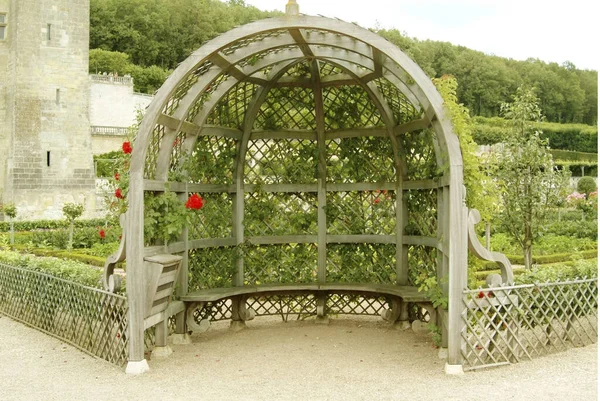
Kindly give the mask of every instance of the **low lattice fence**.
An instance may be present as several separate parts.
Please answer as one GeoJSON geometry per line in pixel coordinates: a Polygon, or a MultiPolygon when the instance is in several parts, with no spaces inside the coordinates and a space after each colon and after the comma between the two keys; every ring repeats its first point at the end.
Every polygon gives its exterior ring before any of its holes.
{"type": "Polygon", "coordinates": [[[125,297],[81,285],[38,272],[16,267],[0,264],[0,312],[12,318],[53,336],[86,352],[115,364],[122,365],[127,361],[127,335],[128,325],[127,321],[128,303],[125,297]]]}
{"type": "MultiPolygon", "coordinates": [[[[317,295],[308,292],[304,293],[283,295],[269,295],[250,297],[246,300],[246,307],[253,309],[257,317],[264,316],[280,316],[283,321],[304,319],[317,316],[317,295]]],[[[325,301],[325,311],[327,315],[356,315],[380,317],[388,309],[393,307],[391,298],[384,296],[344,293],[336,294],[327,294],[325,301]]],[[[194,311],[194,319],[198,325],[202,319],[213,321],[228,320],[232,318],[232,302],[229,298],[215,302],[208,302],[194,311]]],[[[420,320],[428,323],[430,318],[428,312],[416,304],[410,304],[409,313],[410,320],[420,320]]]]}
{"type": "Polygon", "coordinates": [[[598,279],[591,279],[552,283],[523,285],[488,289],[468,290],[464,292],[462,317],[464,324],[462,335],[462,350],[464,369],[469,370],[507,364],[593,343],[597,342],[598,332],[598,279]]]}

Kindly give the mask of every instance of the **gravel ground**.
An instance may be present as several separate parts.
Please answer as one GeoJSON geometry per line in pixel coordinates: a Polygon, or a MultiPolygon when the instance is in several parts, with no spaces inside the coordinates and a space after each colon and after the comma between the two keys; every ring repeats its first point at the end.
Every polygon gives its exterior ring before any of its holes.
{"type": "Polygon", "coordinates": [[[461,376],[446,376],[443,372],[444,362],[437,357],[437,352],[427,335],[397,330],[371,320],[332,319],[329,325],[318,325],[312,322],[272,322],[259,319],[249,323],[249,329],[234,334],[223,325],[214,327],[206,333],[193,337],[193,344],[173,346],[174,354],[168,358],[148,360],[152,371],[140,376],[127,376],[123,369],[91,357],[68,345],[0,314],[0,399],[4,401],[15,400],[215,400],[462,400],[488,399],[499,400],[597,400],[597,344],[516,364],[492,369],[469,372],[461,376]]]}

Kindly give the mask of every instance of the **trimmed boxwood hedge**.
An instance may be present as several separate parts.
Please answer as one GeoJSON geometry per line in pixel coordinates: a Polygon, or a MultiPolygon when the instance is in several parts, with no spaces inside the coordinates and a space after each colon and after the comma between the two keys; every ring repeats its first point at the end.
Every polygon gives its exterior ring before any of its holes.
{"type": "MultiPolygon", "coordinates": [[[[25,221],[14,221],[14,227],[15,231],[24,231],[41,230],[65,228],[69,228],[69,223],[65,218],[60,220],[47,220],[25,221]]],[[[76,228],[99,227],[104,227],[108,220],[104,218],[99,218],[97,219],[87,219],[75,220],[74,225],[76,228]]],[[[3,220],[0,224],[0,232],[8,232],[10,228],[9,222],[3,220]]],[[[111,225],[115,223],[109,222],[111,225]]]]}
{"type": "MultiPolygon", "coordinates": [[[[590,153],[598,153],[598,128],[595,126],[590,126],[582,124],[564,124],[543,122],[535,125],[543,132],[542,138],[548,139],[550,148],[555,149],[572,151],[590,153]]],[[[502,142],[507,128],[509,124],[508,120],[498,117],[489,118],[481,117],[473,117],[474,125],[473,138],[477,144],[484,145],[489,145],[502,142]]]]}
{"type": "MultiPolygon", "coordinates": [[[[565,262],[569,262],[573,260],[574,254],[572,253],[563,253],[559,254],[533,256],[533,264],[548,264],[565,262]]],[[[589,250],[578,252],[576,255],[582,259],[592,259],[598,257],[598,249],[589,250]]],[[[512,265],[524,265],[524,257],[521,255],[506,255],[512,265]]],[[[483,270],[496,270],[498,265],[494,262],[487,262],[483,264],[483,270]]]]}

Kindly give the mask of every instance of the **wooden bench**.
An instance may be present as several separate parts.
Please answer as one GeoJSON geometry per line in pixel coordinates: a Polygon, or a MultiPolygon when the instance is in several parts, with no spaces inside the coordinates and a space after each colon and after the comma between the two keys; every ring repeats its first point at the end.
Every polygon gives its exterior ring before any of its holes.
{"type": "Polygon", "coordinates": [[[255,312],[246,308],[246,300],[251,297],[255,298],[268,295],[314,294],[317,298],[317,318],[324,318],[326,314],[325,307],[325,299],[328,294],[349,294],[373,296],[388,296],[392,298],[392,308],[384,311],[381,315],[384,320],[394,323],[398,321],[403,322],[408,322],[408,303],[414,303],[427,310],[433,323],[437,321],[437,314],[430,301],[413,286],[401,286],[385,284],[364,284],[330,283],[321,284],[311,283],[310,284],[276,285],[266,285],[208,289],[193,292],[180,296],[180,301],[184,302],[187,310],[186,319],[188,328],[193,331],[206,331],[210,326],[210,321],[203,319],[199,324],[194,321],[194,310],[207,304],[229,299],[232,301],[232,321],[246,322],[255,318],[255,312]]]}

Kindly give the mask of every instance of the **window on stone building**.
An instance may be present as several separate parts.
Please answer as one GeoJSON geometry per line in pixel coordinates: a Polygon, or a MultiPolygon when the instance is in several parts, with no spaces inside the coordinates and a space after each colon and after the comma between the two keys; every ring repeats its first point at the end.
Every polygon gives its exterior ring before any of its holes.
{"type": "Polygon", "coordinates": [[[51,32],[52,24],[47,24],[47,40],[50,41],[51,39],[51,32]]]}
{"type": "Polygon", "coordinates": [[[7,23],[7,17],[6,13],[0,13],[0,40],[4,40],[6,39],[7,23]]]}

